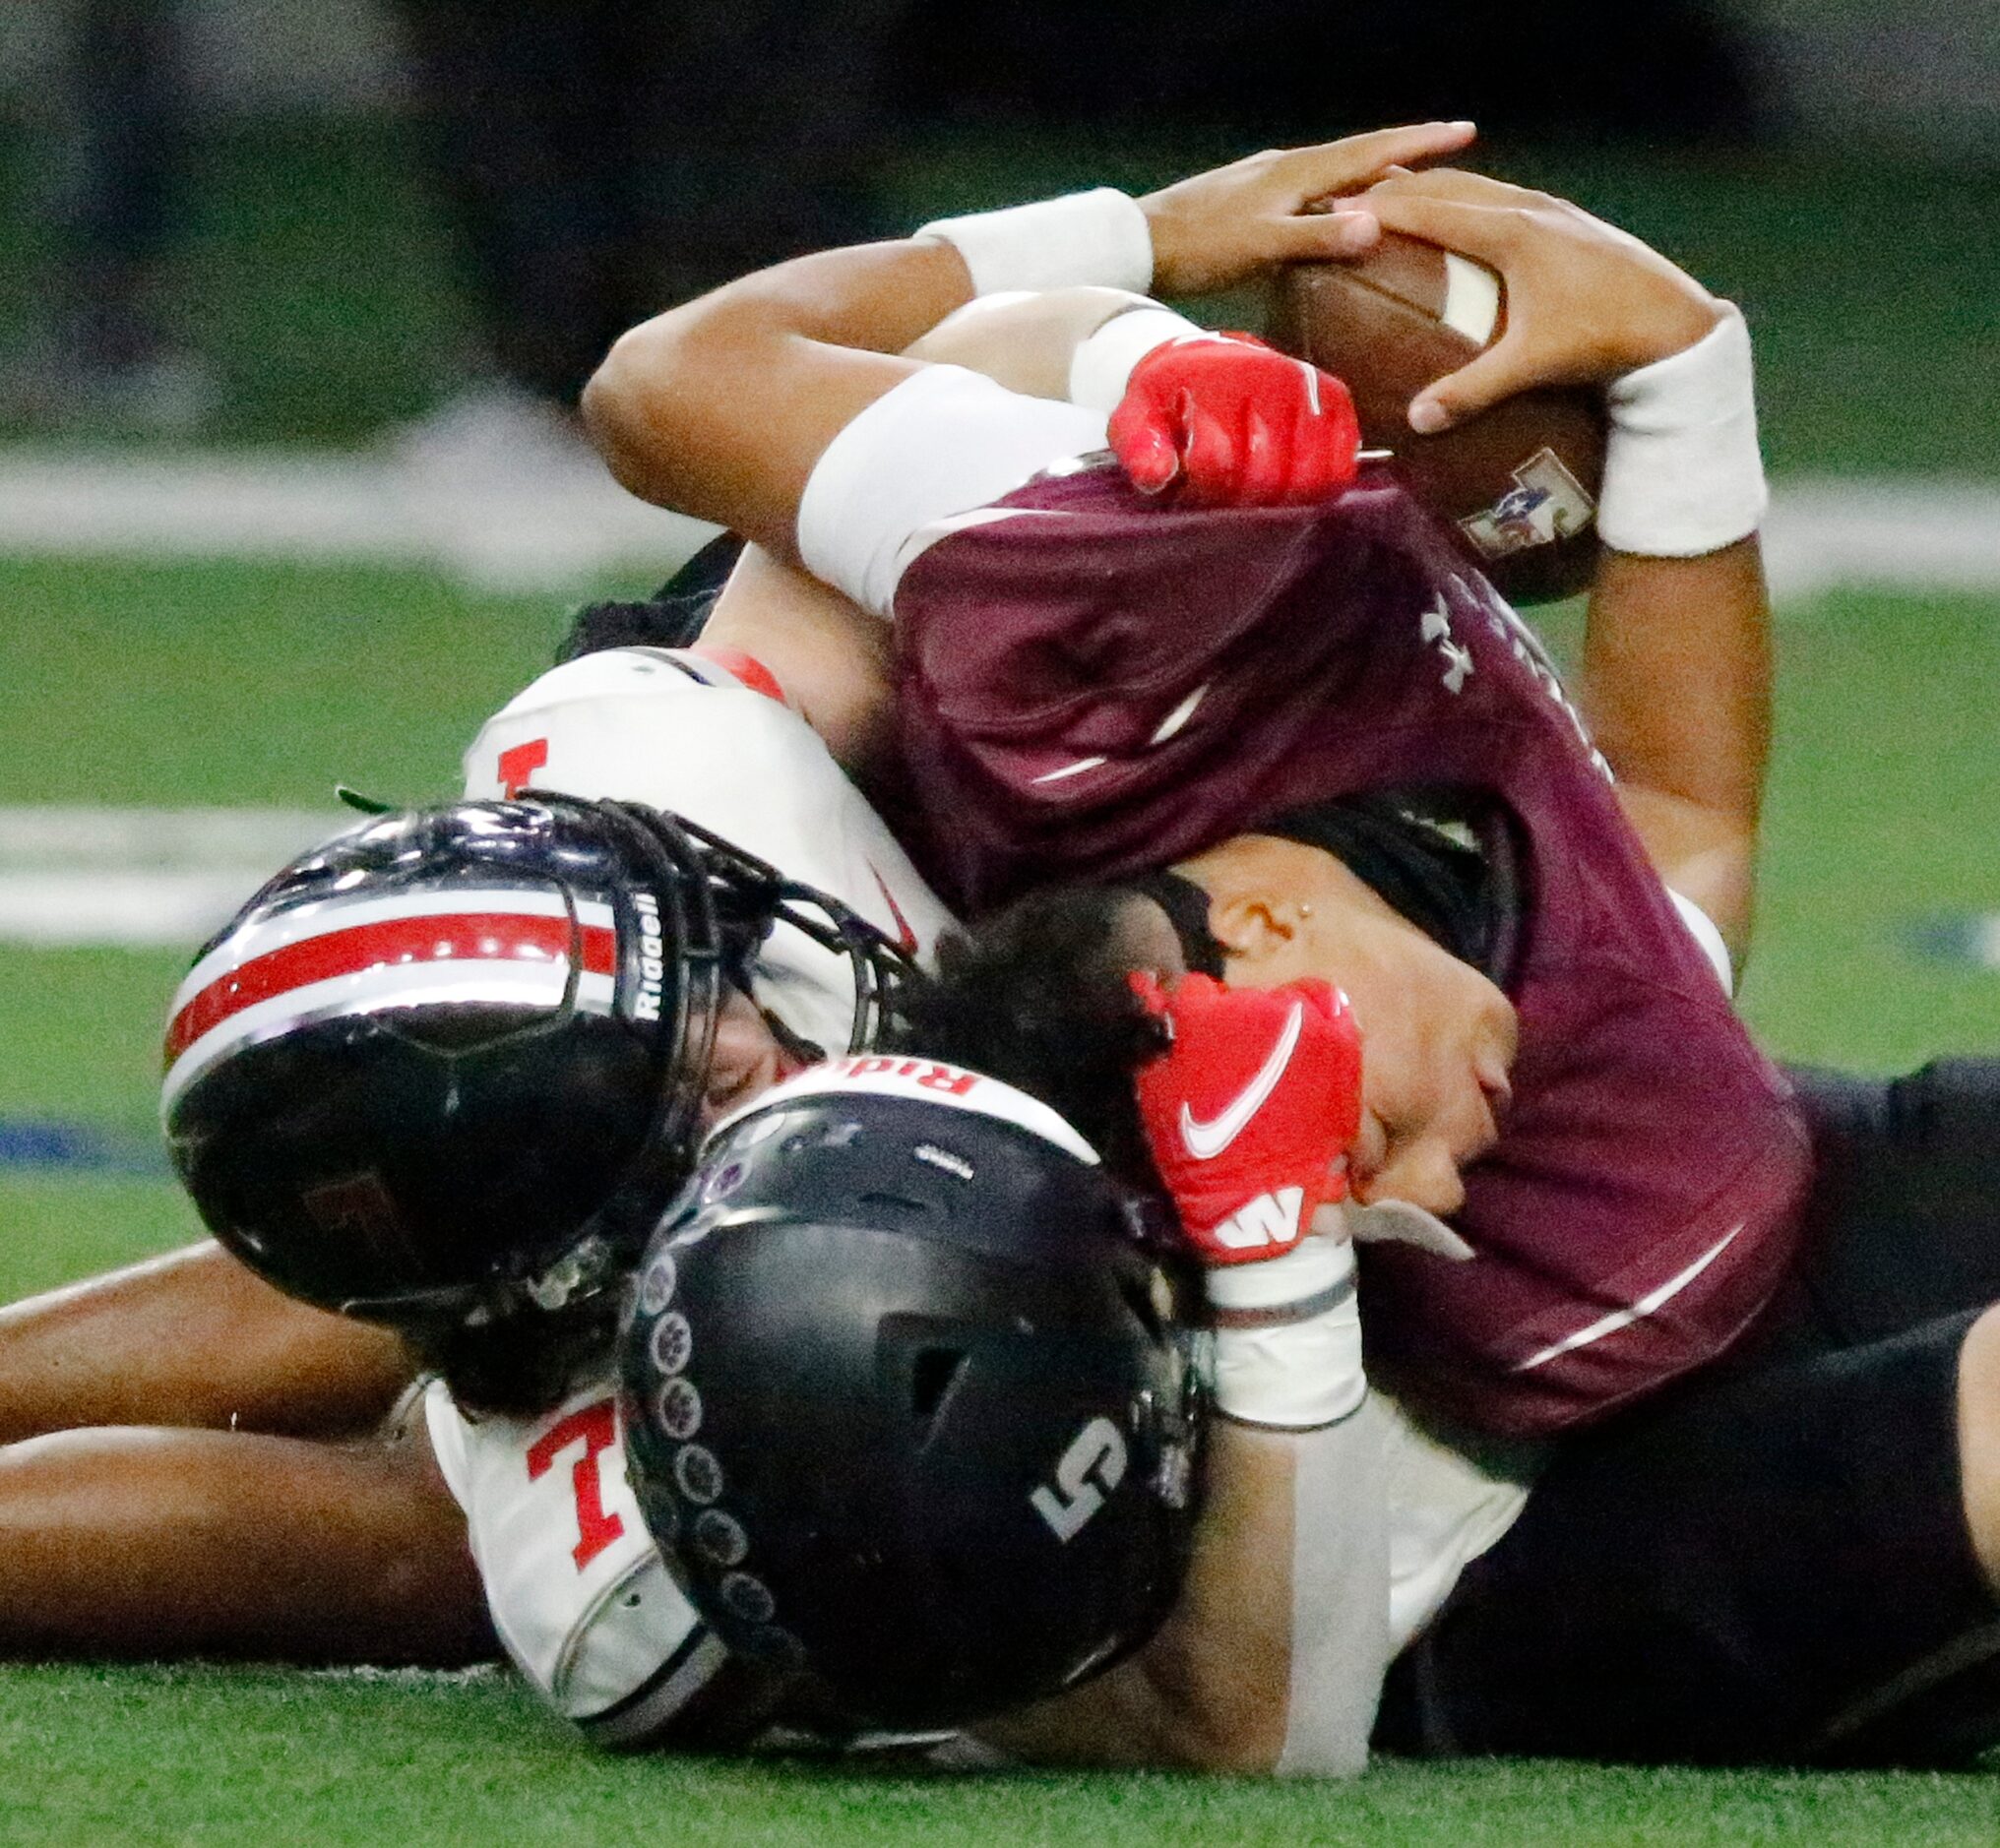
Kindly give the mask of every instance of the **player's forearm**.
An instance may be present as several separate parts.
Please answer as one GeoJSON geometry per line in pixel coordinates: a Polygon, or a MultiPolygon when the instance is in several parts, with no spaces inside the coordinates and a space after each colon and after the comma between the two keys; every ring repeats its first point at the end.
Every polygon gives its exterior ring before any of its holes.
{"type": "Polygon", "coordinates": [[[970,280],[956,250],[935,241],[910,240],[820,253],[757,274],[635,328],[618,341],[584,392],[584,414],[613,474],[636,496],[725,524],[786,557],[793,553],[792,518],[812,464],[844,424],[912,370],[913,362],[892,357],[972,295],[970,280]]]}
{"type": "Polygon", "coordinates": [[[1138,1656],[1074,1692],[979,1727],[981,1739],[1029,1762],[1265,1773],[1275,1770],[1284,1744],[1291,1637],[1292,1476],[1294,1439],[1218,1421],[1212,1426],[1206,1500],[1186,1579],[1172,1615],[1138,1656]]]}
{"type": "Polygon", "coordinates": [[[387,1330],[295,1304],[257,1278],[212,1240],[195,1247],[0,1309],[0,1443],[93,1424],[230,1427],[301,1435],[340,1435],[364,1430],[378,1422],[412,1376],[413,1367],[400,1340],[387,1330]]]}
{"type": "Polygon", "coordinates": [[[1699,339],[1611,381],[1605,389],[1611,426],[1597,524],[1606,548],[1590,611],[1581,693],[1600,748],[1621,780],[1627,811],[1666,883],[1703,908],[1739,955],[1749,933],[1753,865],[1769,738],[1771,684],[1768,605],[1757,535],[1768,500],[1758,444],[1750,339],[1741,316],[1729,304],[1707,301],[1708,331],[1699,339]]]}
{"type": "Polygon", "coordinates": [[[73,1431],[0,1448],[0,1656],[16,1659],[225,1656],[303,1663],[460,1664],[495,1653],[459,1509],[420,1452],[406,1443],[339,1446],[232,1432],[120,1429],[73,1431]]]}
{"type": "MultiPolygon", "coordinates": [[[[1351,1774],[1366,1766],[1368,1735],[1388,1652],[1387,1487],[1381,1414],[1366,1394],[1351,1279],[1352,1251],[1344,1239],[1311,1234],[1279,1256],[1210,1267],[1207,1278],[1217,1324],[1207,1495],[1187,1574],[1171,1616],[1131,1663],[990,1736],[1004,1750],[1067,1761],[1159,1765],[1240,1773],[1351,1774]]],[[[1177,1044],[1199,1038],[1200,1010],[1176,1019],[1177,1044]]],[[[1191,1208],[1183,1186],[1175,1192],[1184,1226],[1191,1208]]]]}
{"type": "Polygon", "coordinates": [[[1754,535],[1707,556],[1679,559],[1605,553],[1592,597],[1579,692],[1595,740],[1618,777],[1629,814],[1666,881],[1709,913],[1739,955],[1748,934],[1756,842],[1771,732],[1772,667],[1768,607],[1759,545],[1754,535]]]}
{"type": "Polygon", "coordinates": [[[1135,1658],[1074,1693],[977,1728],[981,1739],[1025,1761],[1236,1774],[1352,1775],[1366,1766],[1368,1737],[1387,1656],[1387,1496],[1379,1407],[1373,1399],[1336,1424],[1296,1433],[1266,1432],[1219,1418],[1212,1427],[1207,1501],[1182,1594],[1166,1624],[1135,1658]]]}
{"type": "Polygon", "coordinates": [[[1754,535],[1707,556],[1679,560],[1605,553],[1593,590],[1585,646],[1581,685],[1598,744],[1621,776],[1755,823],[1760,810],[1770,743],[1772,669],[1768,605],[1759,542],[1754,535]]]}
{"type": "Polygon", "coordinates": [[[1376,221],[1365,213],[1314,211],[1319,203],[1364,187],[1394,168],[1465,146],[1471,125],[1445,122],[1380,132],[1315,148],[1260,154],[1134,201],[1107,189],[1004,213],[939,222],[914,239],[825,253],[764,271],[644,325],[621,339],[585,391],[584,413],[615,476],[639,497],[717,521],[787,557],[794,556],[793,519],[813,465],[846,423],[911,374],[915,362],[893,356],[975,294],[1092,284],[1193,294],[1233,285],[1279,263],[1349,256],[1373,240],[1376,221]]]}
{"type": "Polygon", "coordinates": [[[1590,609],[1582,687],[1604,753],[1621,777],[1755,830],[1769,741],[1769,613],[1757,536],[1768,501],[1758,443],[1750,339],[1736,309],[1705,297],[1697,303],[1706,331],[1681,345],[1671,329],[1656,338],[1664,355],[1611,380],[1605,389],[1610,425],[1597,524],[1605,550],[1590,609]]]}

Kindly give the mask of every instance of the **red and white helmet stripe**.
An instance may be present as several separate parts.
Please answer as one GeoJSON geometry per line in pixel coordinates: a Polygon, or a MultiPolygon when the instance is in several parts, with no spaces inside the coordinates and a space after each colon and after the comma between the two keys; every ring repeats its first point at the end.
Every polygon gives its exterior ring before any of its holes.
{"type": "Polygon", "coordinates": [[[574,963],[577,1007],[589,1013],[612,1013],[617,969],[615,919],[609,902],[579,901],[574,928],[562,895],[554,891],[470,887],[373,896],[336,894],[246,923],[196,963],[178,990],[166,1038],[163,1109],[213,1062],[239,1048],[322,1019],[442,1004],[480,1003],[553,1010],[563,1005],[574,963]]]}

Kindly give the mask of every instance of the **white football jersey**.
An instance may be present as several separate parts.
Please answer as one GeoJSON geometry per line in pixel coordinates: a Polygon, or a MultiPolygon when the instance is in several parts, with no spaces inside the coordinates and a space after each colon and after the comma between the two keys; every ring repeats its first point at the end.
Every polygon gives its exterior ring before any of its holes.
{"type": "Polygon", "coordinates": [[[1389,1565],[1389,1632],[1392,1652],[1400,1652],[1429,1624],[1455,1586],[1466,1566],[1500,1540],[1525,1509],[1533,1478],[1550,1452],[1546,1444],[1495,1439],[1416,1416],[1378,1388],[1374,1394],[1382,1409],[1387,1479],[1389,1565]]]}
{"type": "MultiPolygon", "coordinates": [[[[464,757],[466,796],[485,800],[531,786],[668,809],[848,905],[923,961],[950,917],[880,820],[798,713],[717,663],[677,649],[624,648],[592,653],[541,676],[485,724],[464,757]]],[[[464,1509],[498,1635],[525,1676],[549,1703],[603,1744],[633,1746],[656,1739],[727,1656],[676,1586],[646,1530],[629,1484],[614,1389],[607,1384],[575,1394],[553,1413],[533,1420],[463,1416],[440,1384],[426,1393],[426,1417],[441,1469],[464,1509]]],[[[854,997],[848,963],[791,927],[779,924],[762,947],[754,975],[757,998],[796,1032],[838,1055],[847,1050],[854,997]]]]}
{"type": "MultiPolygon", "coordinates": [[[[622,647],[587,655],[542,675],[485,724],[464,758],[466,796],[490,799],[531,786],[640,803],[678,814],[848,905],[923,961],[950,916],[885,826],[799,713],[714,662],[681,650],[622,647]]],[[[781,923],[766,938],[755,973],[756,998],[795,1031],[836,1057],[848,1049],[853,1004],[852,976],[845,959],[781,923]]]]}
{"type": "MultiPolygon", "coordinates": [[[[676,650],[630,648],[595,653],[546,673],[485,724],[465,759],[467,796],[486,799],[531,786],[647,803],[684,816],[848,904],[926,960],[949,914],[803,718],[711,661],[676,650]]],[[[628,1747],[662,1741],[677,1714],[725,1663],[727,1653],[675,1584],[644,1526],[628,1479],[614,1388],[601,1383],[538,1419],[466,1418],[435,1383],[424,1403],[438,1463],[465,1512],[495,1627],[512,1659],[544,1699],[602,1744],[628,1747]]],[[[1400,1649],[1433,1615],[1465,1564],[1505,1532],[1527,1496],[1519,1473],[1435,1439],[1383,1399],[1388,1502],[1345,1516],[1386,1522],[1390,1643],[1400,1649]]],[[[834,1054],[845,1049],[853,995],[845,961],[783,926],[769,939],[757,972],[758,1000],[834,1054]]]]}
{"type": "Polygon", "coordinates": [[[471,1547],[499,1638],[523,1674],[548,1703],[603,1745],[630,1747],[649,1743],[719,1669],[727,1653],[674,1583],[641,1517],[626,1470],[624,1436],[613,1387],[594,1384],[538,1418],[466,1417],[438,1382],[424,1394],[426,1421],[440,1469],[467,1516],[471,1547]]]}

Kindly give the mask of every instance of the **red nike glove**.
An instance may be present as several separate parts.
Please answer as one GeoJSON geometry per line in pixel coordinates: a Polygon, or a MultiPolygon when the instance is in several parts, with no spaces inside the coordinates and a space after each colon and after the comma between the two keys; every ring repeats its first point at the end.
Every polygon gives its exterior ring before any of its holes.
{"type": "Polygon", "coordinates": [[[1319,1205],[1346,1199],[1345,1151],[1359,1132],[1361,1046],[1345,997],[1324,981],[1309,978],[1273,989],[1230,989],[1202,974],[1189,975],[1168,995],[1146,973],[1130,976],[1135,992],[1173,1027],[1172,1046],[1141,1069],[1135,1082],[1149,1147],[1197,1256],[1215,1265],[1282,1257],[1309,1228],[1319,1205]]]}
{"type": "Polygon", "coordinates": [[[1136,364],[1107,429],[1111,446],[1130,481],[1149,494],[1176,488],[1180,499],[1192,505],[1271,506],[1307,504],[1330,498],[1354,480],[1361,437],[1348,390],[1339,379],[1242,335],[1188,336],[1157,347],[1136,364]]]}

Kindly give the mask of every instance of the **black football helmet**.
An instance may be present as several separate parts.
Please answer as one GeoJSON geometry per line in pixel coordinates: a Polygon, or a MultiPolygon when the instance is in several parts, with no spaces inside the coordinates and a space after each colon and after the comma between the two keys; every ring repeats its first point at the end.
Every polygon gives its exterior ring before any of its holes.
{"type": "Polygon", "coordinates": [[[631,805],[533,792],[522,800],[475,802],[386,815],[339,835],[273,878],[200,955],[177,996],[166,1042],[162,1116],[174,1162],[205,1222],[227,1247],[278,1287],[318,1306],[398,1322],[482,1320],[532,1299],[552,1308],[628,1266],[690,1164],[717,1018],[731,985],[750,994],[760,945],[780,921],[844,956],[853,976],[853,1044],[873,1043],[911,965],[879,931],[845,906],[678,817],[631,805]]]}
{"type": "Polygon", "coordinates": [[[1202,1400],[1176,1307],[1186,1281],[1139,1203],[1054,1112],[1010,1087],[925,1059],[854,1058],[793,1078],[717,1133],[641,1263],[622,1360],[631,1478],[650,1527],[704,1617],[734,1649],[800,1672],[802,1688],[856,1723],[946,1727],[1062,1691],[1113,1663],[1151,1636],[1178,1594],[1196,1513],[1202,1400]]]}

